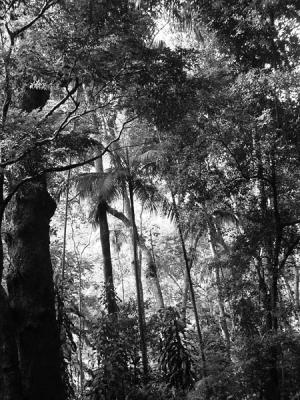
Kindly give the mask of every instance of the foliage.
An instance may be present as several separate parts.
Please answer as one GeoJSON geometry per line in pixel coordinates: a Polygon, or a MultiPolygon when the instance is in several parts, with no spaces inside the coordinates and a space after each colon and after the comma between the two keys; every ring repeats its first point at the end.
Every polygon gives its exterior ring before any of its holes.
{"type": "MultiPolygon", "coordinates": [[[[66,171],[73,162],[85,167],[72,171],[70,199],[62,216],[54,217],[52,229],[52,261],[56,286],[57,316],[64,358],[63,375],[71,396],[93,400],[176,399],[255,399],[272,400],[297,398],[299,391],[299,313],[300,307],[299,238],[299,4],[293,0],[171,1],[100,1],[4,1],[0,13],[1,55],[0,70],[1,139],[0,204],[1,223],[8,203],[24,182],[43,175],[63,208],[65,177],[54,172],[66,171]],[[124,230],[131,226],[128,184],[133,191],[141,250],[139,256],[141,280],[156,277],[161,287],[166,308],[156,312],[146,307],[146,339],[144,345],[148,345],[150,371],[148,383],[143,382],[136,303],[131,299],[131,256],[124,230]],[[101,272],[96,274],[94,266],[104,263],[94,250],[99,246],[95,238],[90,244],[85,214],[88,208],[75,200],[82,194],[91,199],[96,218],[108,211],[124,223],[116,225],[109,218],[103,247],[115,241],[108,258],[115,280],[122,280],[122,302],[116,312],[107,315],[107,302],[100,289],[101,272]],[[183,266],[182,246],[173,223],[168,198],[171,191],[176,200],[194,286],[207,366],[205,377],[190,309],[190,298],[183,266]],[[188,36],[185,29],[196,29],[196,35],[186,47],[179,41],[170,46],[154,44],[164,17],[175,32],[188,36]],[[107,143],[111,143],[102,159],[101,172],[92,172],[93,155],[102,151],[107,143]],[[64,238],[67,243],[64,274],[61,269],[64,238]],[[163,220],[152,212],[166,211],[163,220]],[[149,273],[149,264],[162,273],[149,273]],[[64,221],[71,235],[62,233],[64,221]],[[87,247],[91,247],[91,254],[82,256],[87,247]],[[131,124],[123,124],[129,116],[131,124]],[[142,247],[148,251],[145,258],[142,247]]],[[[8,241],[7,225],[15,225],[7,211],[3,231],[8,241]]],[[[145,300],[154,295],[144,290],[145,300]]]]}
{"type": "Polygon", "coordinates": [[[95,323],[93,331],[93,346],[96,352],[97,366],[91,371],[91,378],[87,385],[87,398],[92,399],[125,398],[130,391],[132,387],[138,387],[141,383],[141,361],[139,353],[138,336],[137,311],[133,302],[121,306],[117,315],[103,314],[99,317],[95,323]]]}
{"type": "Polygon", "coordinates": [[[159,369],[163,373],[163,378],[168,385],[177,389],[188,389],[193,386],[195,378],[193,368],[193,361],[188,349],[185,334],[185,327],[183,322],[180,318],[179,312],[170,307],[165,310],[161,311],[159,316],[160,320],[160,342],[159,369]]]}

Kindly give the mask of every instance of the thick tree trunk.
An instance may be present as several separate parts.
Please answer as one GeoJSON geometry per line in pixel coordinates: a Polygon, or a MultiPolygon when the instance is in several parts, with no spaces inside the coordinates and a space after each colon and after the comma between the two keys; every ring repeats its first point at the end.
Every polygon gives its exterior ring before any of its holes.
{"type": "MultiPolygon", "coordinates": [[[[0,237],[0,400],[22,400],[21,391],[21,382],[18,363],[18,355],[13,321],[11,309],[10,309],[7,295],[1,284],[2,283],[3,265],[4,258],[3,251],[2,234],[0,237]]],[[[1,230],[4,207],[0,207],[0,232],[1,230]]],[[[3,193],[3,176],[1,173],[0,178],[1,194],[3,193]]],[[[3,197],[1,196],[1,204],[3,204],[3,197]]]]}
{"type": "Polygon", "coordinates": [[[10,304],[15,319],[16,333],[23,393],[26,400],[64,400],[64,388],[61,377],[61,359],[59,334],[55,314],[53,275],[49,249],[49,222],[57,206],[47,191],[45,182],[40,181],[24,185],[15,197],[11,212],[12,227],[7,242],[11,263],[7,280],[10,304]]]}
{"type": "Polygon", "coordinates": [[[10,308],[9,307],[7,296],[1,285],[0,288],[0,400],[22,400],[23,398],[21,394],[21,383],[18,364],[18,357],[13,322],[10,308]]]}

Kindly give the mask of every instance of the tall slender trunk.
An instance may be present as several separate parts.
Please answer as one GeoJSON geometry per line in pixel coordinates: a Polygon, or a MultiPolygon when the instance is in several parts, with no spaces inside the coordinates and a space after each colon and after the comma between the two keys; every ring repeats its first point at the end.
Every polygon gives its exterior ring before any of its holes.
{"type": "MultiPolygon", "coordinates": [[[[144,237],[137,232],[136,229],[136,234],[138,242],[138,245],[144,256],[145,261],[146,265],[146,276],[148,285],[154,296],[156,301],[157,309],[164,308],[164,302],[161,288],[159,280],[157,273],[157,269],[155,261],[150,249],[146,246],[144,237]]],[[[108,212],[115,217],[122,221],[128,228],[132,229],[131,219],[131,215],[130,202],[127,194],[124,188],[123,194],[126,207],[126,215],[109,206],[108,208],[108,212]]],[[[139,262],[139,273],[141,276],[141,266],[139,262]]]]}
{"type": "Polygon", "coordinates": [[[134,201],[133,194],[133,189],[132,184],[129,178],[128,186],[129,190],[129,194],[131,213],[132,233],[132,237],[134,256],[134,262],[135,276],[137,296],[138,312],[139,323],[140,337],[140,341],[142,357],[143,369],[144,377],[144,381],[148,381],[149,369],[148,364],[147,347],[145,329],[145,321],[144,306],[141,294],[139,266],[137,246],[137,231],[135,219],[134,201]]]}
{"type": "MultiPolygon", "coordinates": [[[[101,201],[98,206],[98,220],[100,232],[100,238],[103,260],[103,265],[105,288],[107,307],[109,313],[114,313],[118,311],[118,308],[116,300],[113,276],[113,271],[111,255],[110,240],[110,235],[107,216],[107,205],[106,201],[101,201]]],[[[91,115],[95,131],[99,134],[99,147],[103,149],[103,144],[104,136],[102,130],[102,124],[99,120],[95,110],[91,115]]],[[[95,108],[93,102],[92,96],[89,88],[84,85],[83,88],[86,101],[90,108],[95,108]]],[[[102,156],[94,162],[96,172],[103,173],[104,169],[102,156]]]]}
{"type": "MultiPolygon", "coordinates": [[[[265,223],[270,223],[270,208],[268,205],[269,195],[273,200],[273,215],[274,235],[267,234],[264,238],[261,250],[264,254],[266,277],[263,282],[260,274],[259,278],[263,285],[260,285],[264,301],[264,305],[266,316],[266,325],[265,323],[266,332],[274,339],[278,329],[278,292],[279,268],[279,260],[282,238],[282,229],[278,204],[277,181],[275,155],[275,149],[273,148],[270,153],[269,164],[265,167],[267,161],[262,157],[267,155],[263,153],[259,135],[255,130],[253,137],[253,141],[254,155],[256,159],[258,199],[258,206],[261,216],[261,220],[265,223]],[[271,191],[267,192],[264,176],[266,170],[272,171],[269,181],[271,191]]],[[[268,370],[269,372],[264,384],[264,392],[266,400],[280,400],[281,395],[280,390],[278,364],[278,347],[276,343],[270,345],[269,351],[268,370]]]]}
{"type": "MultiPolygon", "coordinates": [[[[134,241],[138,239],[138,235],[137,228],[135,224],[133,224],[132,215],[132,211],[130,195],[128,196],[126,188],[125,188],[123,192],[127,216],[127,217],[130,222],[129,226],[130,228],[132,241],[131,239],[132,259],[133,274],[135,275],[135,260],[134,262],[135,255],[135,251],[134,247],[135,245],[134,241]],[[135,239],[134,237],[133,235],[135,235],[135,239]]],[[[138,263],[138,268],[137,273],[138,271],[137,280],[138,278],[139,295],[141,300],[141,304],[144,304],[144,294],[143,290],[142,277],[141,264],[137,253],[136,255],[138,263]]],[[[141,308],[141,309],[143,315],[142,317],[144,321],[145,319],[144,307],[141,308]]]]}
{"type": "Polygon", "coordinates": [[[41,180],[25,184],[15,197],[11,210],[11,230],[7,241],[11,262],[7,279],[10,305],[14,315],[23,394],[26,399],[35,400],[64,400],[65,396],[64,388],[61,376],[62,368],[59,333],[55,313],[55,304],[53,276],[49,247],[49,223],[57,205],[47,192],[45,180],[41,180]]]}
{"type": "MultiPolygon", "coordinates": [[[[64,223],[63,238],[63,245],[61,263],[61,276],[60,291],[57,292],[59,297],[57,315],[58,313],[58,323],[61,339],[63,335],[63,326],[64,300],[65,278],[66,253],[67,235],[67,224],[68,220],[69,200],[69,191],[71,174],[71,170],[69,170],[67,176],[66,196],[65,205],[64,223]]],[[[70,162],[71,164],[71,157],[70,162]]]]}
{"type": "MultiPolygon", "coordinates": [[[[68,213],[69,209],[69,195],[70,187],[71,169],[69,169],[67,175],[66,193],[65,208],[64,221],[63,242],[62,256],[61,265],[61,293],[62,299],[63,301],[65,274],[66,254],[67,234],[68,213]]],[[[71,163],[71,156],[70,158],[70,165],[71,163]]]]}
{"type": "MultiPolygon", "coordinates": [[[[147,267],[146,272],[146,277],[149,281],[152,288],[152,291],[154,295],[158,309],[160,309],[164,308],[164,301],[160,283],[157,271],[157,265],[155,257],[154,247],[153,243],[152,234],[150,230],[150,238],[151,250],[146,247],[146,263],[147,267]]],[[[142,237],[142,233],[141,231],[141,235],[142,237]]]]}
{"type": "Polygon", "coordinates": [[[106,204],[105,202],[98,204],[98,222],[100,230],[100,238],[102,251],[104,270],[105,293],[106,293],[107,308],[109,313],[114,313],[118,311],[115,294],[113,278],[113,273],[111,256],[110,241],[110,235],[107,217],[106,204]]]}
{"type": "Polygon", "coordinates": [[[157,272],[157,267],[154,259],[150,249],[149,250],[146,246],[142,246],[144,253],[145,262],[146,266],[145,275],[148,282],[149,287],[150,287],[155,299],[157,308],[160,309],[164,308],[164,302],[161,288],[158,275],[157,272]]]}
{"type": "Polygon", "coordinates": [[[209,225],[208,229],[210,246],[212,255],[216,262],[215,269],[215,275],[217,291],[217,300],[219,309],[220,317],[220,324],[221,328],[225,341],[226,348],[229,359],[230,357],[231,341],[226,316],[224,301],[221,284],[220,269],[220,265],[219,267],[218,262],[219,256],[217,250],[217,245],[215,235],[216,231],[212,221],[209,221],[208,224],[209,225]]]}
{"type": "Polygon", "coordinates": [[[297,260],[295,260],[295,268],[294,266],[295,274],[295,291],[294,289],[295,295],[295,304],[297,312],[297,314],[300,310],[300,303],[299,288],[300,280],[299,271],[299,267],[297,263],[297,260]]]}
{"type": "MultiPolygon", "coordinates": [[[[204,378],[207,377],[207,369],[206,358],[204,348],[204,344],[200,324],[197,308],[194,290],[193,284],[191,276],[189,262],[187,253],[185,243],[181,226],[179,214],[173,191],[171,190],[172,201],[175,217],[181,243],[185,263],[186,271],[187,278],[189,283],[189,287],[194,313],[198,338],[201,357],[202,361],[203,375],[204,378]]],[[[208,385],[207,381],[205,385],[208,385]]]]}
{"type": "MultiPolygon", "coordinates": [[[[105,288],[106,298],[107,304],[107,308],[109,313],[114,313],[118,311],[118,307],[116,301],[114,284],[110,242],[110,235],[107,216],[107,204],[105,201],[101,201],[98,205],[98,221],[100,232],[100,238],[103,260],[103,265],[105,288]]],[[[103,173],[103,161],[101,157],[100,159],[96,160],[95,165],[96,172],[103,173]]]]}
{"type": "MultiPolygon", "coordinates": [[[[184,284],[183,295],[181,313],[181,317],[185,324],[186,322],[186,318],[187,308],[189,297],[189,283],[187,271],[185,271],[184,278],[184,284]]],[[[194,239],[194,243],[190,249],[190,253],[192,254],[192,257],[190,257],[190,262],[187,264],[189,265],[189,269],[191,269],[194,262],[195,262],[196,256],[196,251],[199,240],[201,236],[201,233],[198,233],[194,239]]]]}
{"type": "Polygon", "coordinates": [[[79,260],[78,264],[79,282],[79,357],[80,377],[80,395],[82,399],[83,397],[84,382],[83,361],[83,327],[82,308],[82,270],[81,263],[79,260]]]}
{"type": "MultiPolygon", "coordinates": [[[[182,320],[186,323],[187,311],[188,302],[189,298],[189,281],[187,272],[185,269],[184,278],[184,285],[182,302],[181,315],[182,320]]],[[[190,269],[190,264],[189,267],[190,269]]]]}

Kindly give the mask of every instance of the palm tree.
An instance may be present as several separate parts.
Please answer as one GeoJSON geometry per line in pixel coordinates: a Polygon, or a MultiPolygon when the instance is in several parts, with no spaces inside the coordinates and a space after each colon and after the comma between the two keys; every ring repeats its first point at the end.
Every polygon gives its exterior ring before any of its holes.
{"type": "MultiPolygon", "coordinates": [[[[147,174],[143,173],[143,164],[139,158],[120,149],[113,149],[110,153],[111,159],[113,166],[102,172],[94,172],[84,173],[80,175],[77,181],[78,188],[82,195],[91,199],[93,204],[93,220],[100,224],[105,207],[105,212],[110,214],[122,221],[127,228],[133,229],[131,214],[132,206],[130,202],[130,195],[129,188],[130,184],[134,195],[142,205],[144,209],[155,212],[163,205],[165,200],[147,174]],[[125,206],[123,213],[110,205],[116,198],[122,198],[125,206]]],[[[164,303],[156,266],[151,249],[147,246],[144,238],[138,231],[137,226],[134,227],[137,244],[142,251],[146,266],[145,270],[145,274],[149,287],[155,298],[157,309],[164,308],[164,303]]],[[[139,266],[139,276],[141,275],[139,266]]]]}
{"type": "MultiPolygon", "coordinates": [[[[115,294],[113,276],[113,270],[112,266],[111,253],[108,222],[107,217],[107,199],[103,196],[100,195],[97,200],[97,203],[95,215],[95,222],[98,224],[100,232],[100,238],[103,260],[103,265],[105,288],[107,309],[109,313],[114,313],[118,311],[115,294]]],[[[103,146],[103,142],[107,136],[105,127],[103,124],[96,111],[91,113],[91,120],[93,128],[97,134],[98,147],[101,149],[103,146]]],[[[95,198],[95,193],[99,193],[94,190],[93,182],[90,178],[86,183],[81,179],[78,180],[79,188],[83,197],[88,196],[95,198]]],[[[85,100],[90,109],[95,109],[94,100],[89,88],[83,85],[85,100]]],[[[102,176],[104,171],[103,166],[103,160],[101,156],[94,162],[95,171],[94,176],[102,176]]]]}

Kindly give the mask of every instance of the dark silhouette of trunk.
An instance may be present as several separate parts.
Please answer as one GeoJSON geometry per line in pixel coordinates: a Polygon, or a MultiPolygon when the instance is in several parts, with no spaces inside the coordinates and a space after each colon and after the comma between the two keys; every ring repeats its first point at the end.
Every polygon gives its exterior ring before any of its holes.
{"type": "MultiPolygon", "coordinates": [[[[256,268],[258,273],[260,291],[262,295],[266,318],[265,327],[266,333],[274,340],[278,330],[278,295],[279,265],[279,257],[281,249],[282,239],[282,228],[278,205],[277,178],[274,148],[271,152],[270,165],[266,165],[263,156],[263,151],[259,135],[255,130],[253,137],[254,156],[256,157],[258,199],[258,205],[262,220],[265,225],[272,223],[274,227],[273,235],[266,234],[263,240],[261,251],[264,256],[264,262],[259,263],[261,268],[256,268]],[[266,168],[271,170],[271,175],[269,181],[269,187],[267,187],[264,178],[266,168]],[[273,200],[272,220],[270,222],[270,212],[271,210],[268,204],[269,199],[273,200]]],[[[269,351],[269,357],[267,361],[269,372],[264,384],[264,393],[266,400],[280,400],[281,397],[280,390],[278,364],[278,347],[276,343],[270,344],[269,351]]]]}
{"type": "MultiPolygon", "coordinates": [[[[103,268],[105,288],[105,291],[108,313],[114,313],[118,311],[115,294],[112,263],[111,257],[110,236],[107,215],[107,203],[104,198],[98,203],[97,216],[97,223],[99,224],[100,234],[100,238],[103,260],[103,268]]],[[[107,136],[105,124],[102,124],[98,117],[98,116],[95,110],[91,115],[95,131],[98,135],[99,147],[102,150],[105,139],[106,134],[107,136]]],[[[86,85],[83,85],[83,90],[86,101],[90,109],[97,108],[94,103],[92,92],[86,85]]],[[[103,174],[104,170],[102,156],[94,162],[95,169],[99,174],[103,174]]]]}
{"type": "Polygon", "coordinates": [[[110,240],[110,236],[107,218],[107,207],[106,202],[103,202],[98,205],[97,217],[97,221],[99,225],[100,231],[100,238],[102,251],[104,272],[105,291],[106,295],[107,308],[109,313],[114,313],[118,311],[118,308],[116,302],[114,286],[113,279],[113,273],[111,257],[110,240]]]}
{"type": "Polygon", "coordinates": [[[52,268],[49,249],[49,223],[57,205],[47,191],[45,180],[41,180],[25,184],[16,195],[10,210],[11,229],[7,239],[8,250],[11,260],[7,281],[9,299],[15,322],[19,361],[22,384],[22,389],[25,399],[36,400],[63,400],[65,396],[61,375],[62,367],[59,333],[55,313],[55,300],[52,268]]]}
{"type": "MultiPolygon", "coordinates": [[[[136,273],[135,266],[135,251],[134,247],[135,245],[134,241],[136,240],[138,244],[138,237],[139,239],[137,228],[134,222],[134,224],[133,225],[132,216],[132,212],[130,194],[129,197],[127,191],[126,186],[123,191],[123,195],[127,216],[124,217],[129,221],[128,227],[130,227],[131,237],[132,264],[133,271],[134,277],[136,273]]],[[[139,293],[141,304],[144,304],[144,296],[142,280],[141,261],[138,256],[138,251],[136,255],[138,268],[137,270],[138,274],[137,276],[138,282],[139,293]]],[[[144,307],[141,308],[143,315],[142,317],[145,321],[144,307]]]]}
{"type": "MultiPolygon", "coordinates": [[[[187,271],[185,271],[184,278],[184,284],[182,302],[181,313],[181,317],[184,323],[186,325],[187,309],[189,298],[189,281],[187,271]]],[[[201,233],[199,233],[194,237],[194,242],[190,249],[190,253],[189,262],[188,264],[189,266],[190,271],[196,259],[196,251],[199,240],[201,236],[201,233]]]]}
{"type": "Polygon", "coordinates": [[[23,398],[21,394],[21,384],[20,375],[18,367],[18,356],[16,342],[15,340],[14,327],[11,310],[10,309],[7,296],[1,285],[0,290],[0,396],[1,400],[22,400],[23,398]]]}
{"type": "Polygon", "coordinates": [[[7,294],[1,284],[2,283],[3,267],[4,260],[2,236],[2,224],[4,212],[3,191],[3,174],[0,174],[0,200],[1,204],[0,209],[0,400],[23,400],[21,385],[21,380],[18,362],[18,354],[15,335],[15,328],[11,309],[10,308],[7,294]]]}
{"type": "MultiPolygon", "coordinates": [[[[186,274],[189,285],[189,289],[191,297],[191,300],[193,307],[197,332],[199,344],[200,353],[202,361],[203,377],[207,377],[207,367],[203,338],[200,325],[195,296],[193,284],[190,271],[190,267],[187,253],[185,243],[181,226],[179,214],[173,191],[171,189],[172,202],[176,223],[182,248],[185,265],[186,274]]],[[[206,381],[206,387],[209,392],[208,384],[206,381]]]]}
{"type": "Polygon", "coordinates": [[[131,214],[132,238],[134,257],[134,265],[136,286],[137,296],[138,314],[140,335],[140,342],[142,357],[143,369],[144,377],[144,381],[147,381],[149,372],[148,367],[148,363],[147,348],[145,330],[145,321],[144,306],[141,294],[140,274],[139,269],[139,264],[137,247],[138,243],[137,236],[137,230],[135,220],[134,202],[133,195],[133,188],[130,178],[128,184],[129,190],[129,194],[131,214]]]}
{"type": "Polygon", "coordinates": [[[297,314],[300,310],[300,304],[299,287],[300,280],[299,273],[299,265],[298,267],[297,262],[295,259],[295,268],[294,266],[295,274],[295,304],[297,312],[297,314]]]}
{"type": "MultiPolygon", "coordinates": [[[[150,236],[151,250],[149,249],[145,246],[145,250],[146,272],[146,278],[149,282],[149,286],[151,286],[156,302],[158,310],[164,308],[164,302],[161,288],[157,271],[157,267],[154,250],[152,235],[151,230],[150,232],[150,236]]],[[[141,238],[142,236],[142,231],[141,233],[141,238]]]]}

